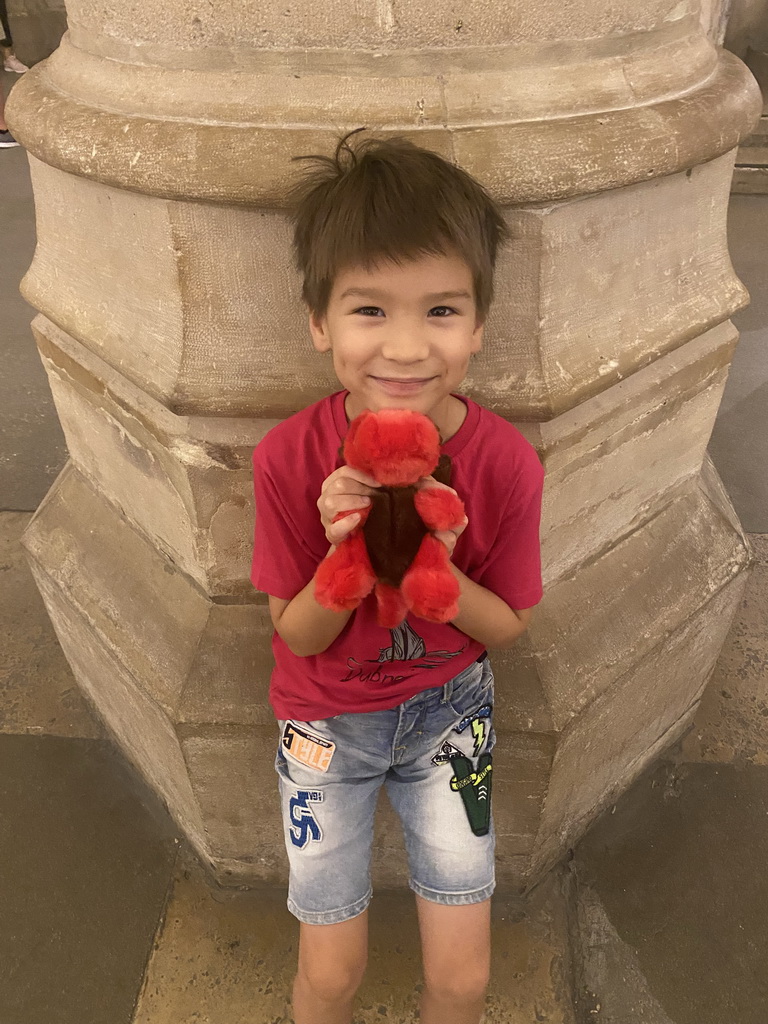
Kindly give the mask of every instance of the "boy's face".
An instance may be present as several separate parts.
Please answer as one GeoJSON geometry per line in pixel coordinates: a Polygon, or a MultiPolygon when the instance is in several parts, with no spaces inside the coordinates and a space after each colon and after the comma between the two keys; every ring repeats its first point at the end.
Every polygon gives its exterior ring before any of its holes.
{"type": "Polygon", "coordinates": [[[365,409],[403,408],[421,412],[431,417],[445,437],[450,434],[456,400],[449,397],[465,377],[470,356],[481,348],[483,324],[478,321],[471,270],[461,258],[454,256],[423,256],[400,265],[384,263],[370,269],[350,268],[337,274],[325,316],[310,315],[310,328],[315,348],[320,352],[331,351],[338,380],[349,392],[347,412],[351,419],[365,409]]]}

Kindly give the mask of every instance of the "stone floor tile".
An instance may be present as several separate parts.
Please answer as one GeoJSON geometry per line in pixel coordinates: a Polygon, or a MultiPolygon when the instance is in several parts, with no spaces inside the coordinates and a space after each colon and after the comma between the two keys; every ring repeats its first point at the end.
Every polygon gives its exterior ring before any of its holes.
{"type": "Polygon", "coordinates": [[[755,558],[746,591],[693,723],[693,727],[684,738],[675,759],[679,762],[711,762],[768,765],[768,534],[759,535],[751,534],[750,539],[755,558]]]}
{"type": "MultiPolygon", "coordinates": [[[[762,869],[768,858],[768,767],[701,764],[683,765],[662,762],[638,781],[616,804],[615,813],[606,812],[576,849],[576,861],[586,883],[598,896],[619,938],[632,950],[652,996],[674,1024],[764,1024],[768,1018],[768,874],[762,869]]],[[[630,1018],[617,1024],[635,1024],[630,1018]]],[[[589,1018],[601,1024],[600,1015],[589,1018]]]]}
{"type": "Polygon", "coordinates": [[[28,566],[20,541],[22,533],[31,517],[29,513],[0,512],[0,660],[0,734],[6,733],[94,738],[103,736],[104,732],[81,693],[63,654],[28,566]]]}
{"type": "Polygon", "coordinates": [[[178,848],[176,832],[168,818],[110,745],[103,741],[0,735],[0,1018],[1,1024],[129,1024],[168,890],[178,848]]]}
{"type": "MultiPolygon", "coordinates": [[[[290,1020],[289,994],[297,956],[298,924],[285,907],[285,891],[270,889],[230,895],[210,886],[195,860],[187,853],[177,864],[173,893],[149,966],[133,1024],[287,1024],[290,1020]]],[[[485,1024],[573,1024],[564,896],[556,872],[535,891],[525,914],[519,902],[497,894],[493,907],[494,962],[485,1024]]],[[[415,1024],[421,971],[414,897],[409,892],[387,891],[375,896],[370,909],[370,947],[368,973],[358,996],[354,1024],[415,1024]]]]}

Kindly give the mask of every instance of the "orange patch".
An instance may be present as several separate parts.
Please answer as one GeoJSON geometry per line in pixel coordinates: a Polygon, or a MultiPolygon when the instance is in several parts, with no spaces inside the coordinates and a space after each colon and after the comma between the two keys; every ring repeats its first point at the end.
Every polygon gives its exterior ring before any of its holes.
{"type": "Polygon", "coordinates": [[[286,722],[282,736],[282,747],[286,754],[296,761],[310,768],[323,772],[327,772],[335,750],[335,744],[296,725],[292,722],[286,722]]]}

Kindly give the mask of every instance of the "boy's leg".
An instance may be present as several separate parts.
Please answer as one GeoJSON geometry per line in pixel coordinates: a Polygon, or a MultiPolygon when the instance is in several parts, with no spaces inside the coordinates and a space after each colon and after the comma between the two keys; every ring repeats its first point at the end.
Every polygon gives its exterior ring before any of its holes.
{"type": "Polygon", "coordinates": [[[301,922],[298,965],[293,991],[295,1024],[350,1024],[353,998],[364,974],[367,960],[367,907],[371,899],[370,860],[376,800],[391,759],[392,738],[388,735],[397,716],[384,711],[364,714],[343,714],[331,719],[308,722],[278,722],[281,738],[275,763],[279,778],[285,840],[290,866],[288,908],[301,922]]]}
{"type": "Polygon", "coordinates": [[[300,924],[300,936],[298,969],[293,988],[293,1009],[295,1024],[347,1024],[351,1021],[354,995],[362,980],[367,962],[368,932],[368,910],[356,917],[338,924],[326,925],[300,924]]]}
{"type": "Polygon", "coordinates": [[[433,903],[417,895],[416,900],[421,939],[425,985],[421,1001],[421,1024],[478,1024],[481,1020],[490,970],[490,899],[479,903],[454,906],[433,903]]]}
{"type": "Polygon", "coordinates": [[[478,1024],[481,1017],[490,964],[490,898],[495,887],[494,866],[495,839],[491,817],[493,726],[493,675],[486,660],[468,668],[440,690],[425,692],[417,703],[411,728],[398,737],[399,757],[387,777],[386,786],[391,801],[403,824],[413,889],[416,894],[424,962],[425,989],[422,1004],[422,1024],[478,1024]]]}

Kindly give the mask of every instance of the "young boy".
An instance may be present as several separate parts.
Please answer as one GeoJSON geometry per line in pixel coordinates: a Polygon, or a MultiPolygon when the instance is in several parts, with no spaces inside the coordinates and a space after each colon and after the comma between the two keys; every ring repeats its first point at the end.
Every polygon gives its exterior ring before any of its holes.
{"type": "MultiPolygon", "coordinates": [[[[367,960],[367,909],[371,896],[369,869],[375,804],[382,784],[402,821],[418,914],[425,979],[421,1007],[422,1024],[477,1024],[482,1013],[490,963],[490,898],[494,888],[494,836],[489,814],[493,680],[486,649],[509,647],[525,629],[542,594],[538,535],[543,471],[534,450],[510,423],[456,393],[481,342],[497,249],[507,233],[499,211],[480,185],[458,167],[403,140],[351,142],[347,135],[332,158],[314,158],[317,168],[299,186],[295,208],[295,246],[314,348],[330,355],[343,390],[292,416],[270,431],[253,454],[257,521],[252,581],[270,599],[275,663],[270,694],[281,736],[277,759],[286,845],[290,863],[289,910],[302,922],[293,1003],[296,1024],[348,1024],[367,960]],[[452,464],[451,485],[465,503],[466,519],[437,536],[447,547],[460,588],[459,613],[449,624],[433,624],[411,614],[396,631],[378,627],[372,596],[352,612],[333,613],[314,601],[315,568],[359,521],[353,516],[334,522],[339,511],[366,507],[377,483],[344,465],[338,453],[350,420],[365,409],[415,409],[433,419],[452,464]]],[[[446,486],[428,477],[421,486],[446,486]]]]}

